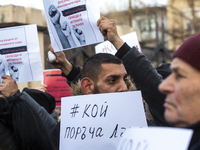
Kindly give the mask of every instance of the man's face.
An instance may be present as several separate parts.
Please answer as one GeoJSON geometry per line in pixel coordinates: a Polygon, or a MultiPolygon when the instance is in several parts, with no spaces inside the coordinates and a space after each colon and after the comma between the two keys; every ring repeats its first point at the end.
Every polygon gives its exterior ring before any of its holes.
{"type": "Polygon", "coordinates": [[[171,66],[172,72],[172,74],[162,82],[159,86],[159,90],[163,93],[167,95],[164,105],[165,109],[165,114],[164,112],[165,119],[169,122],[173,124],[177,127],[185,127],[193,124],[199,121],[200,121],[200,110],[199,112],[200,104],[200,72],[185,62],[178,58],[175,58],[172,62],[171,66]]]}
{"type": "Polygon", "coordinates": [[[119,92],[128,91],[126,83],[127,77],[127,73],[125,69],[123,64],[102,64],[101,66],[102,70],[100,74],[98,76],[98,81],[95,85],[95,87],[94,94],[99,93],[104,93],[119,92]]]}

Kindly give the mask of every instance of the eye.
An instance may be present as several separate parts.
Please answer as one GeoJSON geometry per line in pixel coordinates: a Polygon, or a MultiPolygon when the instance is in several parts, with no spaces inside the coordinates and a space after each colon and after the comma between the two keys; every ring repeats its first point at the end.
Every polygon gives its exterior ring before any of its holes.
{"type": "Polygon", "coordinates": [[[184,76],[178,73],[176,73],[175,76],[177,80],[184,77],[184,76]]]}
{"type": "Polygon", "coordinates": [[[128,80],[128,76],[125,76],[124,78],[124,82],[127,82],[128,80]]]}
{"type": "Polygon", "coordinates": [[[112,77],[110,78],[108,78],[107,81],[108,84],[114,84],[116,81],[116,79],[112,77]]]}
{"type": "Polygon", "coordinates": [[[124,81],[127,82],[128,80],[127,76],[126,78],[125,76],[124,81]]]}
{"type": "Polygon", "coordinates": [[[113,77],[112,79],[109,79],[108,82],[110,83],[114,83],[116,81],[113,77]]]}

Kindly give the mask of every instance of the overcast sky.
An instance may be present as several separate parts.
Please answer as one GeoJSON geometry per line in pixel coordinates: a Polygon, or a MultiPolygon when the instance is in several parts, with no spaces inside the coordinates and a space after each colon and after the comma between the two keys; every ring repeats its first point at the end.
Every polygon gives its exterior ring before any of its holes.
{"type": "MultiPolygon", "coordinates": [[[[104,13],[108,11],[108,9],[112,9],[123,10],[127,8],[128,6],[128,0],[98,0],[100,9],[100,12],[104,13]]],[[[29,7],[40,9],[43,9],[43,1],[41,0],[1,0],[0,5],[6,5],[11,4],[20,6],[29,7]]],[[[147,5],[155,5],[153,4],[161,5],[165,5],[167,4],[167,0],[141,0],[147,5]]],[[[134,2],[138,0],[132,0],[134,6],[134,2]]]]}

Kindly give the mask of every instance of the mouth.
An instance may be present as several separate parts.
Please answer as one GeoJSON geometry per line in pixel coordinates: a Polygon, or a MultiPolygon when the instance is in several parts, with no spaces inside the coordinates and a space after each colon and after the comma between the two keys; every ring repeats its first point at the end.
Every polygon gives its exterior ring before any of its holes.
{"type": "Polygon", "coordinates": [[[162,105],[166,108],[173,107],[176,107],[176,105],[171,102],[170,101],[166,99],[164,104],[162,105]]]}

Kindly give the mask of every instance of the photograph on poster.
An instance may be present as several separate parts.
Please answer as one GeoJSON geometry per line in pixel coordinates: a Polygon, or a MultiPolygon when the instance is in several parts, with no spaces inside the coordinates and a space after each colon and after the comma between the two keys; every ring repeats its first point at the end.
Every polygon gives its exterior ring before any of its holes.
{"type": "MultiPolygon", "coordinates": [[[[42,72],[42,65],[41,61],[39,45],[37,28],[36,25],[24,25],[26,26],[22,26],[6,28],[0,29],[0,36],[1,34],[0,41],[0,74],[1,76],[5,75],[9,75],[10,76],[17,82],[25,82],[42,80],[43,75],[42,72]]],[[[1,83],[2,82],[2,78],[1,77],[0,82],[1,83]]]]}
{"type": "Polygon", "coordinates": [[[69,0],[65,1],[53,0],[43,0],[47,23],[50,36],[51,44],[55,51],[67,50],[68,49],[84,46],[97,43],[103,41],[103,37],[99,30],[97,25],[96,23],[100,16],[100,12],[98,6],[94,5],[95,2],[91,0],[85,1],[87,0],[69,0]]]}

